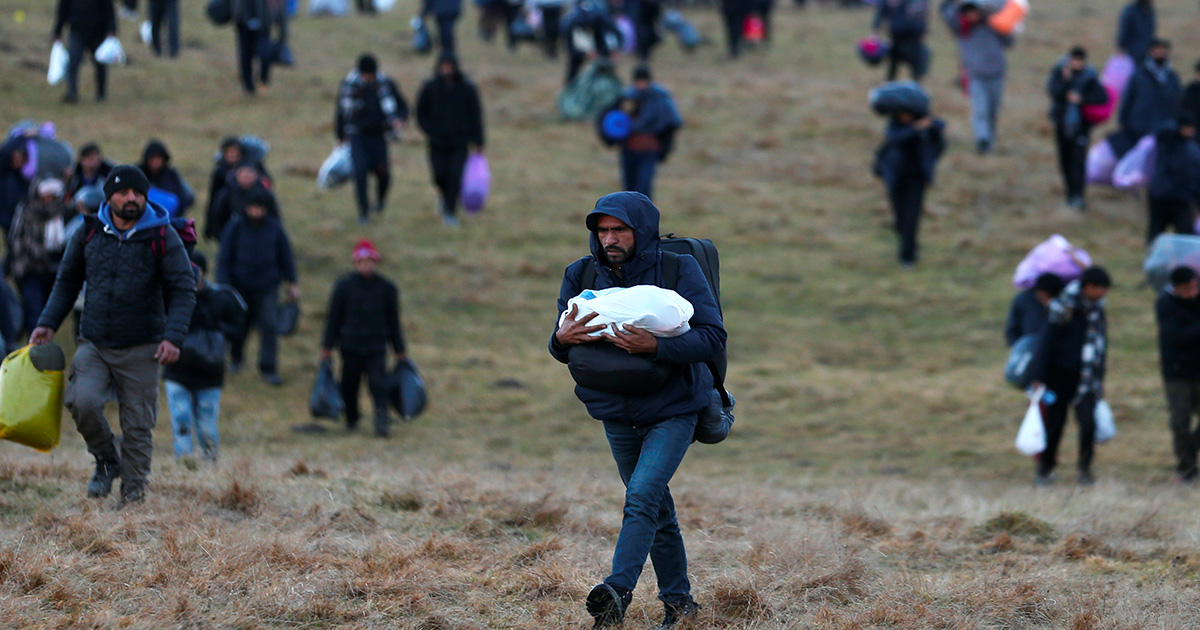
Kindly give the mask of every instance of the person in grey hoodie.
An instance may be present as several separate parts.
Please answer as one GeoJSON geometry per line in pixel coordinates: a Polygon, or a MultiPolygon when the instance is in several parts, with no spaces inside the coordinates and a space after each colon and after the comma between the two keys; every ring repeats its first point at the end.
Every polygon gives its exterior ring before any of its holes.
{"type": "Polygon", "coordinates": [[[969,0],[945,0],[941,7],[942,16],[959,43],[961,64],[965,75],[972,113],[971,122],[979,154],[986,154],[991,150],[995,142],[996,123],[1001,105],[1007,64],[1005,49],[1011,46],[1012,38],[997,31],[989,24],[981,6],[969,0]]]}

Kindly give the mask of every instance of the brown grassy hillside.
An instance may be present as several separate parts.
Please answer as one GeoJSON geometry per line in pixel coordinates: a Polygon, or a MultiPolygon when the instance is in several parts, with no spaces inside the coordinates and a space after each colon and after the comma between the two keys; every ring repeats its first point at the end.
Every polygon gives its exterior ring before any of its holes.
{"type": "MultiPolygon", "coordinates": [[[[731,387],[740,401],[736,435],[723,445],[693,449],[674,483],[698,598],[705,607],[699,628],[1195,628],[1200,620],[1195,583],[1200,561],[1191,491],[1174,487],[1149,292],[1141,283],[1143,202],[1095,189],[1086,216],[1063,211],[1042,87],[1051,62],[1074,41],[1087,45],[1100,65],[1111,51],[1118,0],[1039,2],[1014,52],[997,153],[983,159],[972,154],[965,103],[952,84],[955,50],[943,27],[933,25],[931,90],[952,139],[921,226],[922,264],[912,273],[898,270],[882,190],[868,169],[883,123],[866,110],[866,92],[880,76],[853,57],[853,41],[865,33],[869,14],[779,5],[774,47],[731,64],[712,46],[687,56],[670,43],[655,58],[659,79],[674,91],[688,124],[656,187],[665,230],[715,238],[721,248],[723,303],[730,335],[731,387]],[[1014,266],[1030,247],[1056,231],[1087,249],[1113,273],[1109,394],[1122,434],[1097,452],[1097,487],[1032,489],[1032,465],[1011,447],[1024,399],[1002,382],[1002,325],[1014,266]]],[[[486,105],[495,192],[488,209],[455,232],[440,225],[418,134],[393,148],[395,186],[388,213],[364,231],[355,224],[351,191],[316,192],[312,176],[330,149],[334,89],[359,52],[373,49],[410,99],[433,61],[406,53],[408,9],[369,19],[298,19],[291,24],[297,67],[278,70],[266,95],[245,100],[236,81],[232,33],[203,21],[201,0],[183,0],[185,51],[177,63],[154,59],[121,24],[131,64],[111,72],[109,102],[92,104],[90,69],[83,68],[82,103],[67,107],[44,81],[52,2],[0,0],[0,122],[50,118],[75,146],[96,139],[112,159],[135,162],[149,137],[164,139],[188,180],[202,189],[217,142],[227,133],[257,133],[272,143],[270,162],[301,268],[305,315],[300,334],[282,343],[283,390],[269,389],[248,373],[230,379],[223,408],[221,465],[195,468],[173,462],[165,411],[156,432],[157,457],[148,503],[128,511],[82,497],[91,462],[67,417],[63,445],[50,455],[0,443],[0,627],[184,628],[529,628],[586,626],[582,597],[605,573],[619,523],[621,489],[599,427],[573,398],[569,374],[544,351],[563,266],[585,252],[584,213],[618,183],[615,155],[599,146],[590,127],[559,124],[552,106],[563,68],[529,47],[512,54],[474,40],[474,8],[459,28],[465,69],[480,86],[486,105]],[[385,250],[384,272],[400,283],[410,350],[430,385],[431,408],[387,442],[358,434],[301,435],[329,283],[348,268],[350,246],[367,234],[385,250]]],[[[1160,22],[1185,70],[1200,53],[1194,3],[1160,3],[1160,22]]],[[[659,613],[649,569],[626,627],[652,627],[659,613]]],[[[711,38],[720,34],[715,12],[688,11],[711,38]]],[[[1074,457],[1072,427],[1062,450],[1068,471],[1074,457]]]]}

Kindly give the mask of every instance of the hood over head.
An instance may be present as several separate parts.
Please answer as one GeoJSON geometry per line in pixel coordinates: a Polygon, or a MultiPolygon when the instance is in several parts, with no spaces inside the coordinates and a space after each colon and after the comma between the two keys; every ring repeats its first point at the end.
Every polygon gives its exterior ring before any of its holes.
{"type": "Polygon", "coordinates": [[[659,245],[659,228],[660,212],[651,200],[642,193],[626,191],[609,194],[599,199],[594,208],[586,217],[586,223],[589,233],[590,250],[598,265],[602,260],[602,248],[596,235],[597,226],[601,216],[607,215],[619,219],[633,229],[635,237],[635,250],[632,260],[623,266],[630,270],[636,271],[648,266],[657,264],[660,256],[659,245]]]}
{"type": "Polygon", "coordinates": [[[154,139],[149,141],[144,150],[142,161],[144,165],[152,156],[159,156],[163,158],[165,163],[169,163],[171,159],[170,154],[165,144],[157,139],[154,139]]]}

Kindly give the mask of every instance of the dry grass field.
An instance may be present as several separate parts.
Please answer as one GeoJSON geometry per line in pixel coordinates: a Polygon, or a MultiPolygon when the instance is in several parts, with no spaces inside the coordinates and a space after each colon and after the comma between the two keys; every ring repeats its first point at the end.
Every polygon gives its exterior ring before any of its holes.
{"type": "MultiPolygon", "coordinates": [[[[1100,65],[1111,51],[1119,0],[1041,1],[1013,54],[997,152],[984,159],[972,154],[965,101],[953,86],[955,50],[943,27],[933,25],[931,91],[952,139],[921,227],[922,263],[912,272],[898,270],[883,192],[868,170],[883,124],[866,110],[866,93],[880,77],[852,55],[870,15],[780,3],[773,46],[732,64],[712,45],[687,56],[671,42],[655,57],[658,76],[676,95],[688,125],[656,185],[664,230],[714,238],[721,248],[732,387],[740,402],[735,435],[722,446],[693,448],[674,482],[702,615],[694,628],[1190,629],[1200,626],[1200,545],[1193,490],[1174,486],[1149,289],[1141,284],[1143,202],[1111,191],[1093,190],[1086,215],[1063,211],[1043,88],[1047,67],[1073,42],[1087,45],[1100,65]],[[1098,450],[1095,488],[1032,488],[1032,465],[1011,447],[1024,399],[1002,382],[1003,324],[1014,265],[1031,246],[1057,231],[1087,249],[1113,273],[1109,396],[1121,434],[1098,450]]],[[[297,67],[278,70],[267,94],[246,100],[236,82],[232,33],[204,21],[201,0],[183,0],[185,52],[177,62],[154,59],[121,24],[131,64],[111,72],[109,102],[91,103],[91,69],[83,68],[82,103],[68,107],[44,80],[53,2],[0,0],[0,123],[49,118],[75,146],[95,139],[114,160],[135,162],[149,137],[164,139],[188,180],[203,189],[217,142],[228,133],[257,133],[272,143],[269,161],[300,262],[305,313],[300,334],[282,343],[283,390],[270,389],[248,373],[229,379],[221,421],[222,459],[215,468],[173,462],[165,411],[156,432],[157,457],[147,503],[131,510],[82,497],[91,462],[67,418],[62,446],[49,455],[0,443],[0,628],[379,628],[438,629],[588,627],[581,599],[605,572],[619,526],[621,490],[602,432],[572,396],[569,375],[544,350],[563,266],[586,251],[583,217],[597,198],[617,187],[616,157],[598,144],[590,127],[560,124],[552,106],[563,70],[529,46],[514,53],[476,41],[473,7],[459,29],[464,65],[485,96],[495,191],[488,209],[455,232],[440,225],[418,134],[393,147],[395,186],[389,211],[366,231],[355,224],[350,190],[317,193],[313,176],[331,145],[335,86],[361,51],[373,50],[410,99],[433,62],[406,52],[410,3],[377,19],[296,19],[291,26],[297,67]],[[385,441],[358,434],[300,435],[330,281],[348,269],[350,246],[366,234],[385,250],[384,272],[400,283],[410,352],[431,386],[429,411],[385,441]]],[[[1200,54],[1195,3],[1162,2],[1159,21],[1185,71],[1200,54]]],[[[654,628],[660,613],[649,568],[625,627],[654,628]]],[[[720,33],[715,11],[688,11],[712,39],[720,33]]],[[[1074,460],[1073,426],[1062,449],[1067,472],[1074,460]]]]}

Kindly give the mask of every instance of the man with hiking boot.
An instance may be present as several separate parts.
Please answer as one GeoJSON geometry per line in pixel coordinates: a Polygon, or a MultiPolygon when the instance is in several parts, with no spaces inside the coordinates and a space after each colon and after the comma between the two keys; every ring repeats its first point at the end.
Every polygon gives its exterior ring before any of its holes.
{"type": "Polygon", "coordinates": [[[1057,452],[1065,426],[1068,411],[1073,405],[1079,430],[1078,485],[1088,486],[1094,483],[1091,468],[1096,432],[1096,406],[1104,397],[1104,379],[1106,371],[1107,333],[1105,298],[1111,285],[1109,274],[1102,267],[1094,266],[1085,270],[1079,279],[1069,284],[1058,297],[1049,303],[1049,325],[1045,342],[1045,355],[1042,380],[1047,391],[1043,417],[1046,434],[1046,450],[1039,455],[1035,484],[1048,485],[1054,482],[1053,471],[1057,463],[1057,452]]]}
{"type": "Polygon", "coordinates": [[[86,298],[80,326],[80,335],[64,400],[97,465],[87,489],[88,497],[106,497],[115,478],[121,477],[121,505],[142,501],[151,465],[152,431],[157,419],[159,368],[177,362],[195,304],[195,281],[183,241],[171,225],[167,211],[146,199],[151,184],[136,166],[124,165],[114,168],[104,184],[105,203],[97,215],[76,232],[69,242],[53,289],[30,340],[34,345],[48,344],[69,313],[86,281],[86,298]],[[120,408],[122,435],[120,455],[104,409],[111,391],[115,391],[120,408]]]}
{"type": "Polygon", "coordinates": [[[647,388],[639,377],[592,383],[603,390],[578,384],[574,390],[592,417],[601,421],[626,491],[621,531],[614,551],[611,574],[588,594],[585,607],[595,620],[594,629],[621,624],[648,556],[653,564],[666,614],[661,628],[671,628],[682,619],[696,616],[700,607],[692,598],[685,549],[668,485],[696,433],[699,412],[709,404],[714,387],[712,374],[706,366],[724,351],[726,336],[719,308],[701,267],[691,255],[674,255],[660,249],[659,211],[646,195],[621,191],[601,198],[586,218],[591,254],[566,268],[557,304],[558,315],[567,310],[568,301],[585,290],[650,285],[672,288],[695,307],[689,331],[677,337],[659,338],[642,329],[591,325],[594,314],[577,319],[578,309],[573,306],[549,340],[549,351],[555,359],[570,366],[578,382],[574,365],[585,355],[606,354],[610,360],[652,365],[664,374],[660,386],[647,388]],[[665,278],[669,255],[677,278],[665,278]]]}
{"type": "Polygon", "coordinates": [[[1157,298],[1155,308],[1159,331],[1160,358],[1165,392],[1170,414],[1169,421],[1177,463],[1176,472],[1181,483],[1195,483],[1198,477],[1197,464],[1197,452],[1200,447],[1200,431],[1192,420],[1200,411],[1200,278],[1194,270],[1182,265],[1171,272],[1169,285],[1157,298]]]}

